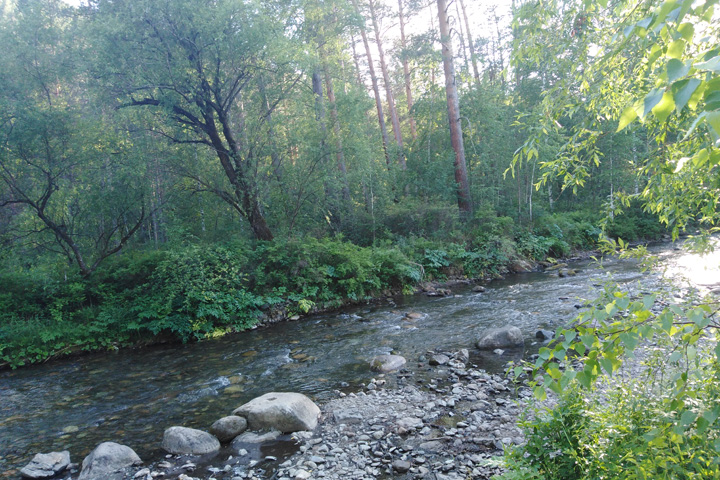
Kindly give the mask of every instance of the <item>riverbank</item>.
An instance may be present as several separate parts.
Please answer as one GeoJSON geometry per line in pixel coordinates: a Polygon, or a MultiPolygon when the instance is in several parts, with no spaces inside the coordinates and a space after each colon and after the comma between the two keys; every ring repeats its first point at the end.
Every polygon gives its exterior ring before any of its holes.
{"type": "MultiPolygon", "coordinates": [[[[374,377],[361,391],[347,393],[335,391],[334,398],[321,405],[321,417],[317,428],[311,432],[298,432],[289,436],[270,435],[253,444],[244,444],[237,451],[227,447],[214,458],[168,455],[163,459],[124,470],[116,479],[130,480],[161,478],[186,480],[201,479],[246,480],[300,480],[320,478],[328,480],[371,480],[381,478],[455,480],[468,478],[488,479],[502,471],[503,448],[524,442],[522,433],[516,425],[523,399],[532,395],[526,387],[517,388],[505,377],[488,373],[468,363],[468,351],[456,352],[430,352],[412,368],[428,370],[429,379],[420,380],[408,369],[374,377]],[[431,365],[444,357],[449,360],[443,365],[431,365]]],[[[73,465],[71,473],[57,478],[72,480],[80,467],[73,465]]]]}

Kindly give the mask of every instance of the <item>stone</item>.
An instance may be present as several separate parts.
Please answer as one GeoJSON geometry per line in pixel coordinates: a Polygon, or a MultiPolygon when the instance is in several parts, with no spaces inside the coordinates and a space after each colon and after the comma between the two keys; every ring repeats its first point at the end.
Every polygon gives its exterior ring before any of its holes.
{"type": "Polygon", "coordinates": [[[512,326],[505,326],[507,327],[494,328],[486,330],[478,341],[476,346],[480,349],[486,349],[493,350],[498,348],[515,347],[524,346],[524,340],[522,332],[519,328],[512,326]]]}
{"type": "Polygon", "coordinates": [[[500,348],[493,350],[493,353],[497,355],[503,355],[505,351],[502,349],[498,349],[500,348]]]}
{"type": "Polygon", "coordinates": [[[245,444],[258,444],[276,440],[282,433],[276,430],[273,430],[262,434],[255,432],[250,432],[246,431],[238,436],[232,441],[231,446],[234,449],[242,456],[248,454],[241,446],[245,444]]]}
{"type": "Polygon", "coordinates": [[[342,409],[340,408],[333,411],[333,416],[337,424],[358,424],[362,422],[363,418],[361,414],[354,410],[346,409],[342,409]]]}
{"type": "Polygon", "coordinates": [[[216,437],[206,432],[200,430],[178,426],[174,426],[165,430],[162,443],[162,448],[172,454],[177,454],[202,455],[217,452],[220,448],[220,442],[216,437]]]}
{"type": "Polygon", "coordinates": [[[114,474],[125,468],[140,464],[143,462],[136,453],[129,447],[112,442],[104,442],[97,446],[82,462],[82,469],[77,480],[103,480],[114,478],[114,474]]]}
{"type": "Polygon", "coordinates": [[[20,474],[25,478],[39,479],[52,477],[65,470],[71,464],[69,451],[63,451],[61,452],[53,452],[45,454],[40,453],[35,455],[28,465],[20,470],[20,474]]]}
{"type": "Polygon", "coordinates": [[[402,368],[406,363],[406,359],[399,355],[378,355],[372,359],[371,364],[371,370],[386,373],[402,368]]]}
{"type": "Polygon", "coordinates": [[[399,473],[405,473],[409,471],[411,467],[411,466],[410,462],[403,460],[395,460],[392,464],[393,469],[399,473]]]}
{"type": "Polygon", "coordinates": [[[310,431],[316,428],[320,412],[319,407],[305,395],[299,393],[285,392],[271,392],[256,398],[236,409],[232,414],[247,418],[249,428],[256,430],[277,430],[283,433],[290,433],[298,431],[310,431]]]}
{"type": "Polygon", "coordinates": [[[478,286],[473,287],[472,291],[478,293],[482,293],[486,291],[486,289],[485,287],[481,285],[476,285],[478,286]]]}
{"type": "Polygon", "coordinates": [[[447,364],[450,360],[450,359],[447,355],[441,354],[433,354],[429,360],[429,364],[434,366],[447,364]]]}
{"type": "Polygon", "coordinates": [[[220,419],[213,423],[209,430],[209,432],[217,438],[221,442],[229,442],[247,429],[247,420],[243,417],[232,415],[220,419]]]}
{"type": "Polygon", "coordinates": [[[528,261],[522,260],[516,260],[510,264],[509,269],[511,272],[518,273],[524,273],[531,272],[533,269],[532,265],[528,261]]]}
{"type": "Polygon", "coordinates": [[[543,329],[539,329],[536,333],[535,337],[540,340],[544,340],[543,341],[552,339],[554,336],[554,332],[547,330],[543,329]]]}

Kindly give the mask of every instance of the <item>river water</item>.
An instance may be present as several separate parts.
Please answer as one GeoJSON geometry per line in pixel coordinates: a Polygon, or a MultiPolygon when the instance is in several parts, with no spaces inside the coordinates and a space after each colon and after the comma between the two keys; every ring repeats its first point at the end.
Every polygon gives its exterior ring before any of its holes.
{"type": "Polygon", "coordinates": [[[16,469],[25,465],[35,453],[69,449],[73,461],[79,462],[99,443],[110,440],[130,446],[147,462],[163,458],[160,446],[164,429],[175,424],[207,430],[210,424],[252,398],[271,391],[298,391],[321,403],[333,397],[335,390],[355,391],[376,375],[368,370],[369,362],[374,355],[393,352],[407,357],[410,373],[421,377],[426,368],[417,360],[430,349],[456,350],[467,347],[471,352],[471,362],[489,371],[499,371],[510,360],[537,349],[534,336],[539,327],[553,330],[575,317],[579,305],[611,279],[622,284],[654,283],[656,276],[642,273],[634,261],[606,260],[602,269],[589,260],[570,265],[579,271],[576,277],[559,278],[554,272],[517,274],[488,284],[485,293],[475,293],[467,286],[453,289],[454,296],[439,298],[420,295],[394,297],[391,301],[301,319],[195,344],[162,346],[75,358],[0,373],[0,473],[0,477],[17,475],[16,469]],[[526,335],[526,349],[499,354],[479,352],[472,344],[487,327],[517,325],[526,335]],[[424,315],[411,322],[403,318],[409,311],[424,315]]]}

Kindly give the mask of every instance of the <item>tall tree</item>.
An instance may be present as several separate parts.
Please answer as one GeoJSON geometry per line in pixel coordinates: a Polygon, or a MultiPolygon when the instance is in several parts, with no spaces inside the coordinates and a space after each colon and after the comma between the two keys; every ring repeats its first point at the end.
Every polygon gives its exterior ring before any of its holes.
{"type": "Polygon", "coordinates": [[[403,66],[403,76],[405,87],[407,107],[408,117],[413,140],[417,139],[417,130],[414,115],[412,110],[413,106],[413,101],[409,63],[407,48],[407,41],[405,33],[405,18],[403,8],[403,0],[398,0],[398,16],[400,28],[401,54],[401,62],[403,66]]]}
{"type": "MultiPolygon", "coordinates": [[[[284,27],[269,11],[253,3],[222,0],[208,4],[197,0],[180,0],[171,2],[98,0],[94,5],[99,13],[94,16],[100,36],[104,41],[102,62],[106,67],[102,73],[116,96],[122,99],[120,107],[148,108],[157,112],[155,129],[176,143],[206,145],[216,156],[227,182],[226,187],[215,186],[210,189],[247,220],[256,239],[272,240],[273,234],[266,221],[259,192],[258,158],[257,151],[267,130],[251,138],[243,126],[241,95],[261,73],[278,68],[268,56],[275,43],[286,39],[284,27]]],[[[290,78],[289,84],[280,94],[285,96],[298,79],[288,75],[280,78],[290,78]]],[[[261,119],[268,119],[267,102],[261,119]]]]}
{"type": "Polygon", "coordinates": [[[454,151],[454,167],[458,206],[462,215],[469,215],[472,210],[472,205],[468,179],[460,114],[459,102],[453,58],[453,52],[447,10],[446,0],[437,0],[438,14],[442,48],[442,55],[445,78],[445,84],[449,126],[452,146],[454,151]]]}
{"type": "Polygon", "coordinates": [[[467,35],[468,43],[473,70],[473,73],[476,84],[479,84],[480,80],[479,73],[477,58],[469,21],[466,8],[463,0],[458,0],[461,8],[465,24],[465,30],[467,35]]]}
{"type": "Polygon", "coordinates": [[[368,0],[369,8],[378,51],[381,69],[384,81],[389,112],[398,153],[398,161],[402,169],[406,169],[406,162],[403,147],[403,139],[393,93],[391,80],[382,44],[381,34],[378,19],[378,14],[373,0],[368,0]]]}
{"type": "Polygon", "coordinates": [[[378,117],[378,121],[381,132],[383,147],[387,165],[390,166],[390,159],[388,149],[389,140],[387,132],[378,82],[371,51],[367,36],[366,28],[364,22],[364,18],[361,13],[358,5],[357,0],[352,0],[357,16],[362,19],[359,25],[360,34],[364,45],[368,62],[368,70],[371,80],[376,106],[378,117]]]}

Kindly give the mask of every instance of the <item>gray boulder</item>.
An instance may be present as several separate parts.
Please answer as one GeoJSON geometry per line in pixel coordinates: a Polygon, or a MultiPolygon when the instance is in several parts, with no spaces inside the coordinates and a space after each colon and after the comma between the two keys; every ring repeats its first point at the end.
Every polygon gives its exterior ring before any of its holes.
{"type": "Polygon", "coordinates": [[[306,396],[300,393],[284,392],[271,392],[256,398],[236,409],[231,413],[247,418],[248,426],[253,430],[276,430],[285,433],[308,430],[314,430],[317,424],[320,413],[319,407],[306,396]]]}
{"type": "Polygon", "coordinates": [[[524,346],[524,339],[521,331],[519,328],[512,326],[507,326],[505,327],[490,329],[484,332],[476,344],[479,349],[487,349],[492,350],[502,348],[524,346]]]}
{"type": "Polygon", "coordinates": [[[67,450],[62,452],[53,452],[45,454],[36,454],[27,466],[20,470],[21,476],[25,478],[37,479],[50,478],[65,470],[70,463],[70,455],[67,450]]]}
{"type": "Polygon", "coordinates": [[[406,360],[404,357],[397,355],[378,355],[373,358],[371,362],[371,369],[374,371],[385,373],[400,369],[406,364],[406,360]]]}
{"type": "Polygon", "coordinates": [[[122,476],[118,472],[125,468],[140,464],[143,462],[136,453],[129,447],[112,442],[104,442],[97,446],[82,462],[82,469],[77,480],[105,480],[122,476]]]}
{"type": "Polygon", "coordinates": [[[221,442],[228,442],[246,430],[247,426],[247,420],[243,417],[232,415],[220,419],[213,423],[209,430],[210,433],[216,437],[221,442]]]}
{"type": "Polygon", "coordinates": [[[217,452],[220,448],[220,443],[218,439],[209,433],[200,430],[178,426],[174,426],[165,430],[162,445],[163,449],[172,454],[178,454],[201,455],[217,452]]]}

